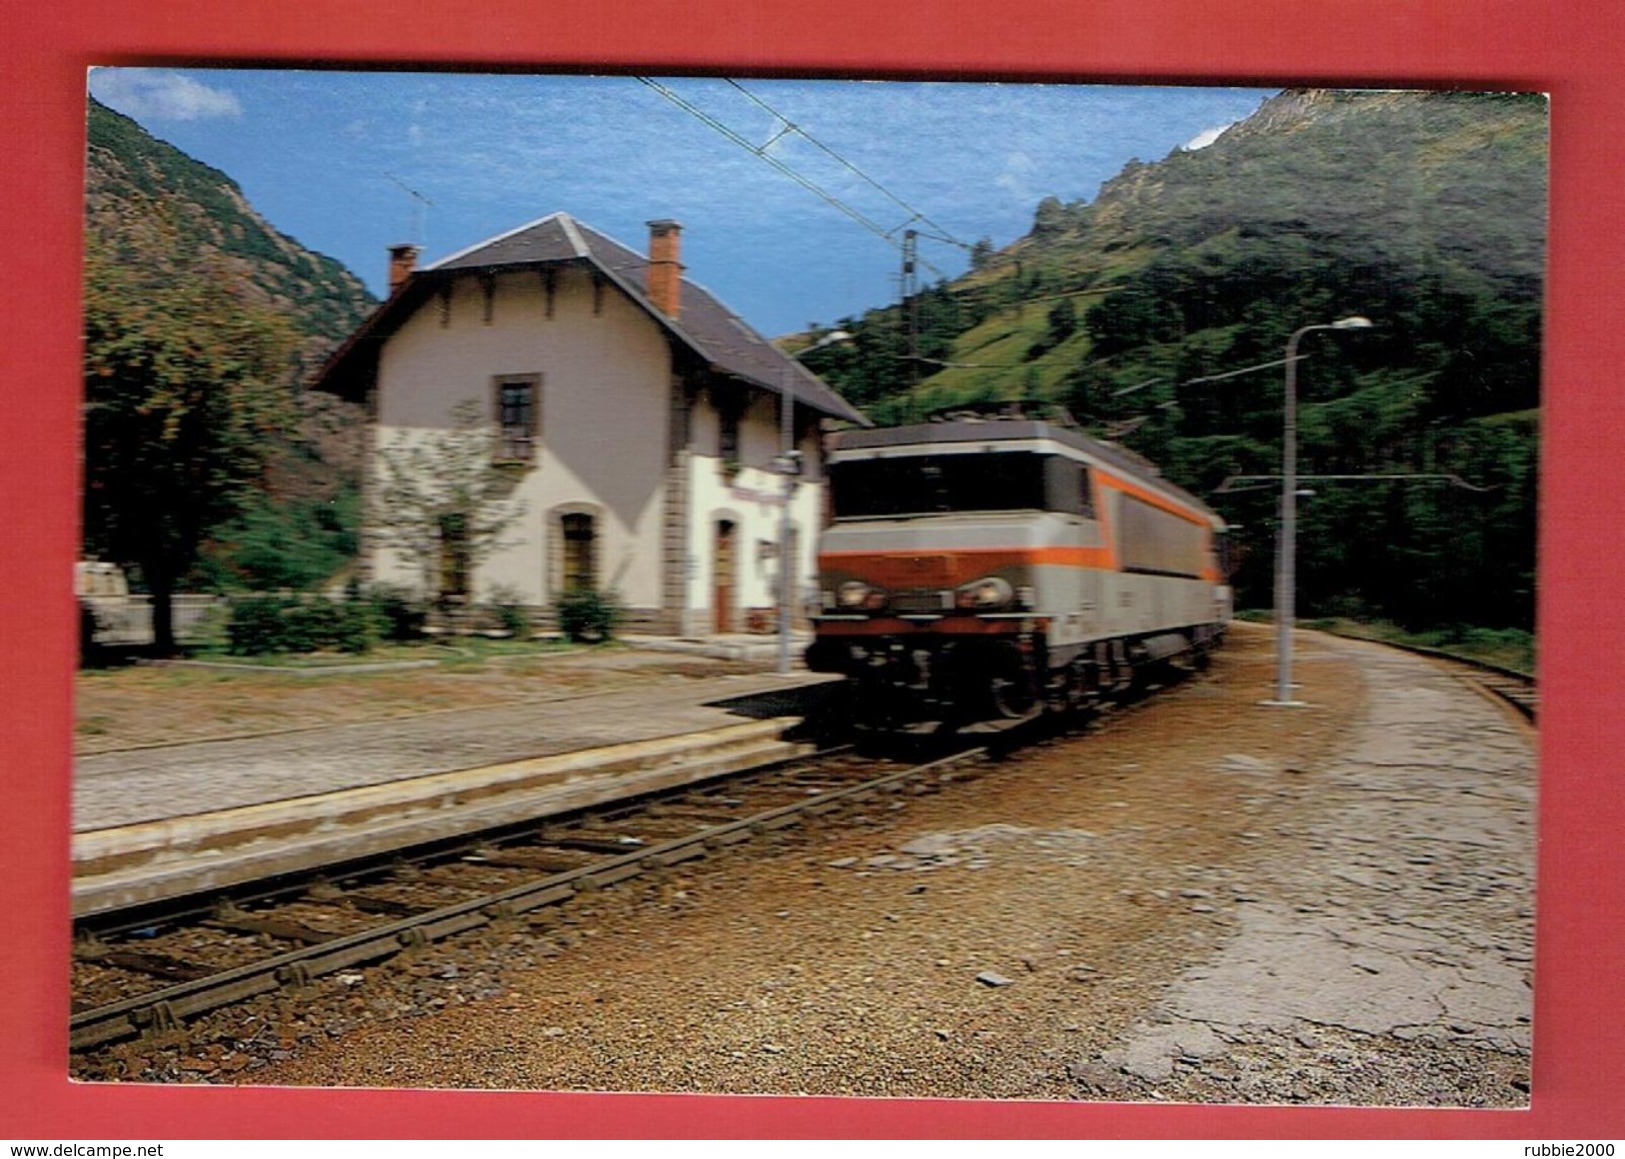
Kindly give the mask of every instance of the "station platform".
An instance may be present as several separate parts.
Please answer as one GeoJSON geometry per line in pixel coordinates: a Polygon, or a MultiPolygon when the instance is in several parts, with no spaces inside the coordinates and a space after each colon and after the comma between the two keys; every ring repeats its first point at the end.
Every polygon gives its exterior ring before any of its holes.
{"type": "Polygon", "coordinates": [[[799,672],[718,675],[552,699],[230,739],[111,752],[83,757],[75,764],[72,904],[77,917],[326,864],[338,857],[361,857],[704,778],[753,764],[787,758],[811,747],[791,734],[821,704],[836,681],[829,677],[799,672]]]}

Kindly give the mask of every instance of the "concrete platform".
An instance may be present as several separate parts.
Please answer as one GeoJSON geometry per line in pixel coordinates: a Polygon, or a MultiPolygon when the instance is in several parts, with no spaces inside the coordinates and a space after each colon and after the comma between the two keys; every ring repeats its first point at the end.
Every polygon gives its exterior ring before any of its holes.
{"type": "Polygon", "coordinates": [[[103,754],[81,760],[76,767],[73,909],[82,915],[154,901],[543,816],[792,756],[810,747],[785,735],[817,707],[834,682],[825,677],[799,674],[730,676],[646,684],[630,690],[236,739],[103,754]]]}

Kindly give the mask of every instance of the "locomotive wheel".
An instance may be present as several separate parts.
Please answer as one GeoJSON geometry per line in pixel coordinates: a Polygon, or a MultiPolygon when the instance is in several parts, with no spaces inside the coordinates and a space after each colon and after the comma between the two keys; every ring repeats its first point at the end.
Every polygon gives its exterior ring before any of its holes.
{"type": "Polygon", "coordinates": [[[993,673],[988,686],[992,709],[1004,719],[1017,720],[1031,716],[1039,707],[1039,699],[1032,675],[1024,664],[1018,660],[1000,664],[993,673]]]}

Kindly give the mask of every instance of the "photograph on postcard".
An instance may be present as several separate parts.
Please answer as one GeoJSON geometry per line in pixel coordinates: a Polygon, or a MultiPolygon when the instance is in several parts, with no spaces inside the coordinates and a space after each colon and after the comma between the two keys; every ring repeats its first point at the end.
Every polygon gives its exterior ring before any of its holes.
{"type": "Polygon", "coordinates": [[[84,278],[83,508],[73,802],[71,1075],[78,1081],[1322,1105],[1524,1107],[1530,1099],[1535,847],[1535,552],[1548,138],[1547,97],[1519,92],[107,67],[88,74],[84,278]]]}

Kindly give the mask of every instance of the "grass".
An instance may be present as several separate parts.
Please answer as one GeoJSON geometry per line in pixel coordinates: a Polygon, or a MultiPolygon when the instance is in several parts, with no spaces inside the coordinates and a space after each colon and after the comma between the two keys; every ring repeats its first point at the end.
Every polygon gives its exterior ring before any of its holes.
{"type": "MultiPolygon", "coordinates": [[[[1300,626],[1343,636],[1379,642],[1427,648],[1529,674],[1534,673],[1536,660],[1536,640],[1532,633],[1514,628],[1494,629],[1461,625],[1452,625],[1418,632],[1408,631],[1388,621],[1358,621],[1338,616],[1300,621],[1300,626]]],[[[1270,612],[1250,608],[1236,613],[1236,620],[1254,623],[1272,623],[1270,612]]]]}
{"type": "Polygon", "coordinates": [[[80,670],[76,684],[76,751],[83,755],[144,746],[260,734],[294,728],[373,721],[449,709],[478,708],[623,686],[634,677],[616,663],[597,665],[589,657],[621,651],[617,646],[581,647],[553,640],[529,641],[461,637],[444,643],[388,644],[364,655],[284,656],[255,661],[230,655],[194,653],[224,666],[140,663],[80,670]],[[427,667],[391,668],[388,661],[435,660],[427,667]],[[312,679],[311,672],[336,665],[362,665],[361,670],[343,669],[312,679]],[[583,664],[558,661],[572,655],[590,660],[583,664]]]}
{"type": "Polygon", "coordinates": [[[1336,618],[1306,622],[1306,626],[1356,638],[1428,648],[1532,675],[1536,661],[1536,642],[1533,634],[1519,629],[1494,629],[1457,625],[1411,633],[1389,622],[1368,623],[1336,618]]]}

